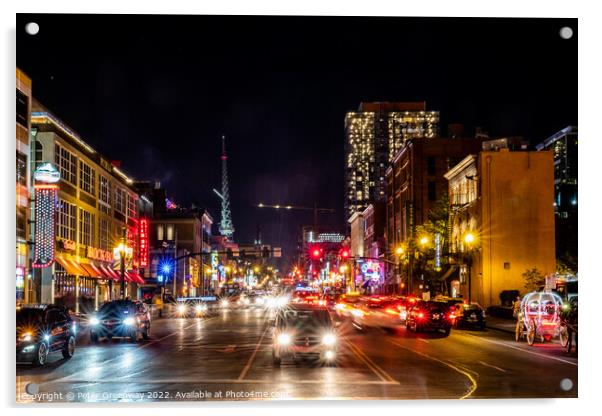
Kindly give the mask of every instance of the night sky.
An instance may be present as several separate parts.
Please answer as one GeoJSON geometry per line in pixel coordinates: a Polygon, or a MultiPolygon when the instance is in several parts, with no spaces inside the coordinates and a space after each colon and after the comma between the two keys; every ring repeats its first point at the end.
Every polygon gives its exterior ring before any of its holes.
{"type": "Polygon", "coordinates": [[[208,207],[218,227],[220,202],[211,190],[220,187],[220,136],[227,136],[232,212],[237,242],[252,242],[260,225],[264,242],[282,247],[291,256],[302,225],[312,223],[312,213],[263,211],[254,207],[257,202],[335,207],[337,213],[321,216],[321,224],[335,230],[344,230],[343,203],[343,179],[344,113],[356,109],[361,101],[427,101],[427,109],[441,112],[441,134],[445,136],[447,123],[463,123],[470,134],[480,125],[493,136],[518,135],[536,143],[569,124],[577,125],[577,19],[496,19],[171,16],[17,15],[17,65],[33,79],[33,96],[81,135],[88,143],[112,160],[121,160],[123,170],[137,179],[158,180],[178,204],[208,207]],[[35,36],[26,35],[23,28],[28,21],[38,22],[41,31],[35,36]],[[575,34],[571,40],[560,39],[559,28],[571,25],[575,34]]]}

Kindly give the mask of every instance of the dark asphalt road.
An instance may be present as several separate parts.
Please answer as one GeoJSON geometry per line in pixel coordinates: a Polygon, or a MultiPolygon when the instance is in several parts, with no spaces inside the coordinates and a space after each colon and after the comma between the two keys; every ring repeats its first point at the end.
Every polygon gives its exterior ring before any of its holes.
{"type": "Polygon", "coordinates": [[[454,330],[448,338],[437,334],[415,334],[400,328],[392,334],[377,330],[358,332],[347,322],[340,326],[340,350],[336,368],[309,362],[284,362],[280,368],[273,368],[271,354],[271,331],[265,311],[252,309],[225,312],[205,318],[185,319],[162,319],[153,321],[151,340],[135,343],[117,339],[93,345],[86,341],[80,343],[73,358],[65,361],[59,353],[51,355],[47,366],[42,368],[17,366],[17,402],[75,401],[106,402],[128,402],[178,400],[331,399],[437,399],[482,398],[577,397],[577,356],[566,354],[557,343],[537,344],[532,347],[514,341],[511,334],[490,330],[486,332],[454,330]],[[25,388],[29,383],[36,383],[39,392],[37,396],[26,395],[25,388]],[[574,387],[566,392],[560,387],[563,379],[571,379],[574,387]]]}

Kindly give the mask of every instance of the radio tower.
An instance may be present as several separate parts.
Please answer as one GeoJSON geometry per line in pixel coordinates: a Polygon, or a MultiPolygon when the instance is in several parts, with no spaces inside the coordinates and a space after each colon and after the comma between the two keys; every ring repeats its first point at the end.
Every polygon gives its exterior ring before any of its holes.
{"type": "Polygon", "coordinates": [[[225,146],[225,134],[222,137],[222,152],[221,156],[222,164],[222,176],[221,193],[214,189],[214,192],[221,198],[221,219],[219,229],[221,235],[225,236],[230,240],[232,240],[234,229],[232,222],[231,215],[229,195],[228,177],[227,170],[227,156],[225,146]]]}

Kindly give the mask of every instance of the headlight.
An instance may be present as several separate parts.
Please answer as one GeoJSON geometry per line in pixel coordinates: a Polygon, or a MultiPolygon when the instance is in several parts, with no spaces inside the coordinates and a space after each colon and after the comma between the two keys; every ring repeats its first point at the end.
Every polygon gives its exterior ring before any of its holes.
{"type": "Polygon", "coordinates": [[[336,336],[333,334],[325,334],[322,339],[322,343],[325,345],[330,346],[334,345],[336,342],[336,336]]]}
{"type": "Polygon", "coordinates": [[[276,303],[278,307],[282,307],[286,305],[288,302],[288,298],[284,296],[278,298],[277,299],[276,303]]]}
{"type": "Polygon", "coordinates": [[[245,298],[243,301],[243,302],[245,305],[249,305],[250,302],[248,298],[245,298]]]}
{"type": "Polygon", "coordinates": [[[30,332],[26,332],[22,334],[20,338],[23,341],[28,342],[32,340],[33,338],[33,334],[30,332]]]}
{"type": "Polygon", "coordinates": [[[135,319],[130,317],[123,319],[123,324],[130,326],[135,324],[135,319]]]}
{"type": "Polygon", "coordinates": [[[186,305],[180,304],[182,305],[178,305],[177,308],[178,313],[182,314],[186,312],[186,305]]]}
{"type": "Polygon", "coordinates": [[[277,340],[280,345],[287,345],[291,342],[291,338],[289,334],[280,334],[279,336],[278,334],[277,340]]]}
{"type": "Polygon", "coordinates": [[[262,305],[264,303],[264,299],[262,298],[257,298],[255,301],[256,304],[258,305],[262,305]]]}
{"type": "Polygon", "coordinates": [[[98,325],[100,323],[99,319],[95,317],[91,317],[89,321],[89,324],[93,326],[98,325]]]}
{"type": "Polygon", "coordinates": [[[195,310],[197,313],[201,313],[205,310],[205,306],[200,304],[195,306],[195,310]]]}
{"type": "Polygon", "coordinates": [[[223,307],[224,308],[229,306],[229,301],[224,299],[220,303],[221,307],[223,307]]]}
{"type": "Polygon", "coordinates": [[[351,313],[355,316],[358,317],[362,317],[364,316],[364,312],[358,309],[353,309],[351,313]]]}

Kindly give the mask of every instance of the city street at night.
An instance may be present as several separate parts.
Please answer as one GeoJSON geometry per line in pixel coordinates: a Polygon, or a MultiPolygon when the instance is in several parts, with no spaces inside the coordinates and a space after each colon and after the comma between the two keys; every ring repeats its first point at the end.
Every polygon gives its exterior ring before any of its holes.
{"type": "Polygon", "coordinates": [[[242,15],[70,14],[18,13],[16,17],[15,243],[14,318],[15,353],[15,404],[75,403],[136,404],[215,402],[280,401],[339,400],[429,400],[500,399],[578,398],[578,371],[579,225],[577,77],[577,18],[519,18],[242,15]]]}
{"type": "Polygon", "coordinates": [[[300,399],[448,399],[471,398],[576,397],[577,361],[575,354],[566,354],[556,343],[528,345],[515,342],[512,334],[490,329],[485,331],[453,330],[448,338],[436,333],[412,333],[401,327],[393,333],[376,330],[359,332],[347,322],[338,327],[340,349],[336,367],[310,361],[283,361],[280,369],[272,365],[272,328],[269,324],[270,312],[262,309],[220,311],[211,317],[186,319],[170,318],[154,320],[151,340],[134,343],[122,339],[102,340],[96,345],[91,345],[85,329],[77,338],[81,340],[72,359],[63,361],[62,356],[50,357],[46,367],[34,368],[24,365],[17,368],[17,390],[19,402],[77,401],[120,402],[177,400],[300,399]],[[35,383],[39,389],[36,397],[24,394],[28,383],[35,383]],[[569,391],[562,390],[561,383],[566,378],[575,383],[569,391]]]}

